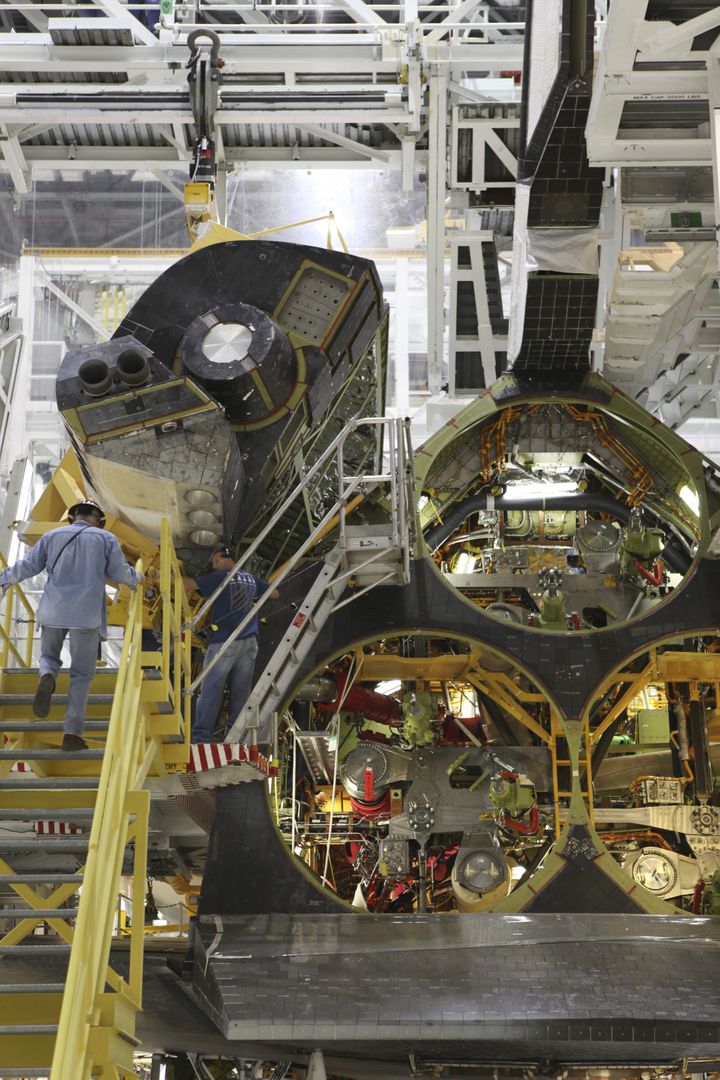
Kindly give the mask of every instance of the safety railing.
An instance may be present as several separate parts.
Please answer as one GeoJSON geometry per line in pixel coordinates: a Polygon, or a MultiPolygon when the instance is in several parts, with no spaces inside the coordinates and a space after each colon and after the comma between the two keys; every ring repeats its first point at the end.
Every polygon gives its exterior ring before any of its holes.
{"type": "MultiPolygon", "coordinates": [[[[394,539],[399,538],[401,528],[404,536],[414,514],[413,500],[414,480],[408,420],[384,417],[368,417],[351,419],[281,504],[223,581],[196,612],[188,625],[189,629],[195,629],[230,583],[231,577],[245,566],[291,505],[303,492],[314,477],[333,458],[337,460],[338,497],[310,534],[283,566],[273,580],[273,587],[277,589],[314,545],[329,523],[338,517],[342,544],[345,536],[345,520],[348,503],[356,492],[381,483],[389,483],[391,500],[390,517],[394,539]],[[344,476],[343,448],[348,437],[362,425],[386,426],[392,432],[389,442],[387,471],[380,474],[344,476]]],[[[260,612],[271,597],[270,589],[259,598],[223,643],[211,661],[185,689],[188,696],[200,686],[230,646],[260,612]]],[[[409,547],[404,544],[403,563],[405,570],[409,570],[409,547]]]]}
{"type": "Polygon", "coordinates": [[[155,582],[149,582],[145,591],[146,601],[150,590],[157,588],[157,595],[150,611],[159,640],[160,651],[143,650],[142,663],[145,668],[157,668],[161,674],[156,688],[157,697],[172,704],[172,713],[184,742],[189,746],[191,719],[191,703],[189,695],[184,695],[182,689],[191,682],[191,634],[185,631],[192,612],[182,580],[182,572],[174,548],[169,523],[164,517],[161,521],[159,579],[155,582]]]}
{"type": "MultiPolygon", "coordinates": [[[[32,655],[35,620],[35,612],[20,585],[12,585],[7,591],[7,600],[0,625],[0,670],[8,666],[11,656],[18,666],[26,668],[32,666],[32,655]],[[16,620],[14,599],[27,614],[27,629],[24,656],[18,649],[14,639],[13,625],[16,620]]],[[[4,555],[0,552],[0,568],[6,569],[8,565],[4,555]]]]}
{"type": "Polygon", "coordinates": [[[84,1080],[91,1075],[94,1051],[91,1029],[114,1028],[119,1018],[141,1008],[144,934],[143,919],[136,914],[143,911],[146,876],[149,792],[141,790],[155,747],[146,748],[147,715],[142,703],[142,590],[136,589],[132,597],[123,643],[93,821],[66,983],[69,990],[63,997],[50,1080],[84,1080]],[[126,844],[134,841],[133,930],[130,936],[129,974],[127,982],[108,970],[109,957],[118,886],[126,844]],[[106,981],[116,993],[104,994],[106,981]]]}

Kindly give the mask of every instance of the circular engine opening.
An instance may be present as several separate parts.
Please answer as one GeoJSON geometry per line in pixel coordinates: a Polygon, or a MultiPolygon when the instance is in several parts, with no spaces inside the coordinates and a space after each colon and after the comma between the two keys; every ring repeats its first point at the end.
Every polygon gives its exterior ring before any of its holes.
{"type": "Polygon", "coordinates": [[[212,531],[207,528],[200,528],[192,531],[189,536],[191,542],[201,547],[208,547],[217,542],[219,532],[212,531]]]}
{"type": "Polygon", "coordinates": [[[112,385],[112,375],[108,364],[100,358],[83,361],[78,370],[78,374],[83,391],[90,397],[99,397],[106,393],[112,385]]]}
{"type": "Polygon", "coordinates": [[[129,386],[136,386],[144,384],[150,378],[150,368],[147,358],[136,349],[128,349],[119,354],[117,361],[117,371],[122,381],[129,386]]]}
{"type": "Polygon", "coordinates": [[[193,510],[188,515],[188,520],[194,525],[208,527],[213,525],[217,522],[217,518],[215,514],[206,510],[193,510]]]}
{"type": "Polygon", "coordinates": [[[211,328],[202,341],[202,350],[207,359],[216,364],[227,364],[244,359],[248,352],[252,339],[252,330],[242,323],[218,323],[211,328]]]}
{"type": "Polygon", "coordinates": [[[204,489],[197,488],[187,490],[184,495],[184,499],[190,506],[198,508],[208,506],[217,501],[216,495],[212,492],[204,489]]]}
{"type": "Polygon", "coordinates": [[[336,896],[372,913],[481,911],[506,898],[532,869],[557,835],[550,750],[551,705],[541,688],[508,660],[479,643],[445,638],[429,632],[375,641],[338,656],[297,689],[281,717],[279,731],[280,768],[275,806],[277,824],[289,848],[336,896]]]}

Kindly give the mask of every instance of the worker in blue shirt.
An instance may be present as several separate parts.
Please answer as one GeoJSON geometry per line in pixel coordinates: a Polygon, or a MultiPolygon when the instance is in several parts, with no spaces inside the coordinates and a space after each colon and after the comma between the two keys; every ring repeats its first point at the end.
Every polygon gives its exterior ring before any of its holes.
{"type": "Polygon", "coordinates": [[[88,499],[71,507],[68,512],[69,525],[56,528],[43,535],[27,556],[0,573],[1,590],[47,570],[47,579],[36,615],[41,628],[40,678],[33,703],[33,712],[38,717],[46,717],[49,712],[57,674],[61,666],[61,651],[65,637],[69,636],[71,661],[69,690],[63,729],[62,751],[87,750],[87,744],[81,737],[90,685],[95,672],[99,644],[107,635],[106,581],[125,584],[134,589],[145,577],[128,564],[116,537],[103,529],[105,518],[102,510],[94,501],[88,499]]]}
{"type": "MultiPolygon", "coordinates": [[[[258,645],[258,618],[249,621],[242,633],[227,648],[215,666],[203,680],[192,727],[192,743],[212,741],[221,707],[225,687],[229,682],[230,696],[230,713],[233,722],[245,704],[250,693],[258,645]]],[[[244,571],[234,572],[228,585],[213,603],[211,609],[211,635],[203,666],[207,668],[234,630],[249,612],[255,600],[270,588],[268,583],[244,571]]],[[[212,572],[202,575],[182,578],[186,589],[196,591],[208,598],[235,568],[235,559],[227,546],[219,543],[212,551],[210,562],[212,572]]],[[[279,595],[275,589],[272,594],[273,600],[279,595]]]]}

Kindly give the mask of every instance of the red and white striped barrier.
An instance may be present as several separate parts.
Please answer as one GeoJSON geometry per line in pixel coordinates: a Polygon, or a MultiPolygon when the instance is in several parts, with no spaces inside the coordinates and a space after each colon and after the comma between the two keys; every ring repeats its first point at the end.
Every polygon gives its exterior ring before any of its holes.
{"type": "Polygon", "coordinates": [[[34,830],[36,834],[47,835],[72,835],[83,834],[84,830],[82,828],[68,822],[52,820],[39,820],[35,823],[34,830]]]}
{"type": "Polygon", "coordinates": [[[267,774],[270,764],[269,759],[259,752],[256,747],[250,747],[240,743],[200,743],[191,745],[188,771],[201,772],[231,764],[248,762],[267,774]]]}
{"type": "Polygon", "coordinates": [[[181,776],[182,787],[187,791],[227,786],[235,784],[261,780],[277,775],[277,766],[254,747],[250,747],[240,743],[201,743],[190,745],[190,758],[184,780],[181,776]]]}

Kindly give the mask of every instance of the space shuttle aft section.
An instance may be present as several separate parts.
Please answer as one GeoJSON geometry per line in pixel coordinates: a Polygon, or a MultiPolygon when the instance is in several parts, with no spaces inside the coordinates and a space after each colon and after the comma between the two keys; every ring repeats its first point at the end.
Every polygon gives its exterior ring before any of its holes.
{"type": "MultiPolygon", "coordinates": [[[[720,488],[717,472],[693,449],[589,369],[598,289],[596,246],[604,173],[587,165],[584,130],[591,91],[594,6],[589,0],[536,0],[528,6],[525,141],[521,164],[514,280],[516,322],[512,369],[426,443],[415,456],[418,514],[425,538],[414,545],[410,584],[353,598],[351,583],[299,670],[294,688],[280,700],[280,787],[275,810],[258,784],[219,789],[194,939],[193,993],[227,1039],[248,1043],[269,1033],[284,1045],[395,1064],[410,1060],[414,1075],[469,1069],[547,1069],[716,1059],[719,1051],[716,891],[720,890],[720,811],[711,802],[719,748],[707,735],[720,710],[716,689],[698,683],[701,662],[715,673],[720,620],[720,488]],[[697,979],[689,993],[667,977],[670,938],[674,971],[692,970],[697,979]],[[372,696],[353,709],[349,695],[357,689],[372,696]]],[[[260,667],[286,633],[287,619],[267,626],[260,667]]]]}
{"type": "MultiPolygon", "coordinates": [[[[93,489],[108,509],[154,539],[162,516],[169,518],[178,554],[193,564],[216,541],[236,542],[251,529],[256,518],[280,499],[302,465],[308,465],[341,428],[347,416],[377,411],[376,387],[384,382],[387,313],[374,263],[352,255],[297,245],[249,240],[218,243],[193,252],[163,273],[138,300],[108,343],[74,348],[65,355],[57,379],[57,402],[93,489]]],[[[373,460],[378,447],[363,443],[359,433],[354,450],[356,458],[373,460]]],[[[323,492],[309,493],[321,510],[323,492]]]]}

